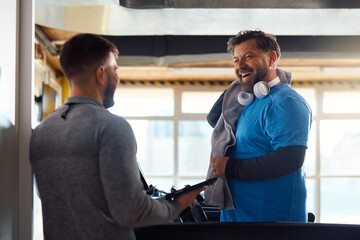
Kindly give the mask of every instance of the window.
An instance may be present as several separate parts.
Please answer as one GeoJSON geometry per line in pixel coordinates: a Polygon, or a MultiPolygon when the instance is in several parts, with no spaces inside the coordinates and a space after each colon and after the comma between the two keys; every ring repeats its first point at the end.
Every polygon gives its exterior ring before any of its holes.
{"type": "Polygon", "coordinates": [[[360,224],[360,207],[359,203],[360,197],[360,177],[321,177],[320,184],[320,194],[321,198],[320,207],[320,221],[330,223],[347,223],[360,224]]]}
{"type": "Polygon", "coordinates": [[[211,92],[207,91],[183,91],[181,97],[181,108],[183,113],[203,113],[207,114],[210,110],[214,103],[214,102],[208,100],[214,100],[218,99],[222,92],[214,91],[211,92]]]}
{"type": "Polygon", "coordinates": [[[206,117],[212,106],[226,87],[213,86],[205,87],[190,86],[148,87],[143,86],[139,87],[134,86],[128,87],[121,86],[116,90],[115,97],[115,106],[109,109],[112,113],[117,114],[126,118],[132,126],[138,145],[138,151],[137,156],[140,167],[145,176],[148,183],[154,185],[161,190],[166,191],[170,191],[171,186],[182,187],[187,184],[192,184],[199,181],[204,180],[209,163],[210,151],[210,141],[212,130],[211,126],[206,122],[206,117]]]}
{"type": "Polygon", "coordinates": [[[55,75],[45,64],[42,60],[36,60],[35,63],[34,93],[35,97],[34,104],[34,110],[32,114],[32,128],[34,128],[53,111],[62,105],[62,88],[56,79],[55,75]]]}
{"type": "MultiPolygon", "coordinates": [[[[182,187],[187,184],[193,184],[204,179],[208,168],[210,152],[210,144],[212,129],[206,121],[207,113],[226,87],[214,86],[209,87],[185,86],[168,86],[160,87],[138,86],[120,86],[117,90],[115,96],[115,106],[110,111],[126,118],[133,128],[138,144],[138,160],[147,181],[162,190],[169,191],[171,186],[182,187]]],[[[312,129],[309,137],[308,148],[304,165],[307,175],[307,209],[316,215],[316,221],[326,223],[360,223],[360,193],[354,189],[360,189],[359,147],[360,143],[360,114],[357,106],[360,102],[360,89],[348,86],[327,86],[323,85],[309,86],[297,86],[292,87],[301,94],[307,101],[312,109],[313,117],[312,129]]]]}
{"type": "Polygon", "coordinates": [[[355,108],[352,106],[359,106],[360,104],[359,91],[324,91],[323,106],[323,112],[326,113],[360,113],[360,108],[355,108]]]}
{"type": "Polygon", "coordinates": [[[309,146],[306,154],[305,167],[307,174],[307,185],[308,193],[307,206],[309,211],[315,213],[318,222],[327,223],[360,223],[360,208],[358,202],[360,199],[360,192],[356,189],[360,189],[360,176],[359,157],[360,151],[358,147],[360,143],[360,112],[357,106],[360,102],[360,91],[359,87],[349,86],[325,86],[320,86],[304,88],[294,88],[303,95],[310,105],[313,111],[313,123],[309,141],[309,146]]]}
{"type": "Polygon", "coordinates": [[[354,119],[352,120],[322,120],[320,127],[320,155],[321,173],[322,175],[343,176],[355,175],[360,173],[360,149],[360,121],[354,119]]]}
{"type": "Polygon", "coordinates": [[[115,104],[111,109],[111,111],[119,115],[132,117],[133,116],[152,116],[156,117],[173,116],[174,114],[174,93],[172,89],[168,88],[131,88],[130,92],[128,88],[119,87],[114,94],[115,104]]]}

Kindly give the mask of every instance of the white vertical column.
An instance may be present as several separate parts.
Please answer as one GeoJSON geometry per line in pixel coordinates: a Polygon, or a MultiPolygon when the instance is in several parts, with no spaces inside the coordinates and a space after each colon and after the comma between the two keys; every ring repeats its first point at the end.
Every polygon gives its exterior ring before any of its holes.
{"type": "Polygon", "coordinates": [[[17,84],[16,107],[16,117],[18,137],[18,161],[19,165],[18,192],[18,239],[23,240],[32,240],[32,188],[33,186],[31,169],[29,159],[29,145],[31,133],[31,118],[33,94],[33,78],[34,40],[34,0],[18,0],[19,5],[18,14],[18,33],[17,37],[18,41],[17,62],[17,84]]]}
{"type": "Polygon", "coordinates": [[[174,114],[174,181],[175,179],[174,184],[175,186],[179,186],[179,117],[181,113],[181,92],[178,87],[174,87],[174,114]]]}

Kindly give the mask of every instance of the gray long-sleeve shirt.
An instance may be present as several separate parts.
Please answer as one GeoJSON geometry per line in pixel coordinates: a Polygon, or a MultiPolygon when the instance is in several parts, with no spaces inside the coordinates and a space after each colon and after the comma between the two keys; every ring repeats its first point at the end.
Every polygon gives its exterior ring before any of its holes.
{"type": "Polygon", "coordinates": [[[109,112],[98,102],[92,98],[80,97],[72,97],[67,99],[65,105],[51,114],[33,131],[30,146],[30,160],[37,184],[42,203],[44,234],[46,240],[57,239],[87,239],[135,239],[132,228],[161,223],[174,219],[180,214],[180,208],[177,203],[168,201],[159,201],[152,199],[144,193],[136,161],[136,141],[131,128],[126,120],[109,112]]]}

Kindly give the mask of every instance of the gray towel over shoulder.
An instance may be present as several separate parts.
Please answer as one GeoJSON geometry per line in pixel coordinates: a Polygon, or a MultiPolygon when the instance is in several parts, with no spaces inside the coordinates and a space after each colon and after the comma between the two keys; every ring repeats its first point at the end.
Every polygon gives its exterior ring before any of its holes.
{"type": "MultiPolygon", "coordinates": [[[[222,104],[222,109],[221,114],[214,128],[211,139],[211,152],[210,157],[222,157],[226,155],[228,148],[236,144],[235,132],[236,130],[236,124],[244,108],[245,107],[238,102],[237,97],[242,88],[240,81],[236,80],[230,84],[225,93],[222,104]]],[[[217,206],[224,210],[228,210],[235,209],[229,187],[226,178],[220,178],[212,185],[207,187],[205,191],[205,203],[213,206],[217,206]]],[[[289,84],[291,83],[291,73],[280,69],[276,69],[277,75],[282,83],[289,84]]],[[[210,162],[207,174],[207,179],[215,177],[211,168],[211,162],[210,162]]]]}

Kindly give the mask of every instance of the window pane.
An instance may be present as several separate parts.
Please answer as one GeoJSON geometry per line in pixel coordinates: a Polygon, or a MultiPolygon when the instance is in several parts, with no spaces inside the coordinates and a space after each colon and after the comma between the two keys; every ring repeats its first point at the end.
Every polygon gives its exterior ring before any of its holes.
{"type": "Polygon", "coordinates": [[[33,227],[34,225],[33,232],[33,240],[42,240],[44,239],[43,234],[43,227],[42,210],[41,201],[38,195],[38,190],[37,190],[35,181],[34,179],[33,192],[33,227]]]}
{"type": "Polygon", "coordinates": [[[191,175],[200,176],[206,176],[207,170],[209,165],[210,153],[210,145],[212,130],[213,130],[210,126],[206,121],[179,121],[179,176],[187,176],[191,175]]]}
{"type": "MultiPolygon", "coordinates": [[[[316,183],[315,179],[306,179],[307,197],[306,203],[307,211],[313,213],[315,216],[316,214],[316,183]]],[[[316,218],[319,216],[316,216],[315,219],[316,221],[316,218]]]]}
{"type": "MultiPolygon", "coordinates": [[[[316,174],[316,164],[315,160],[316,156],[316,123],[313,119],[308,144],[308,148],[306,152],[305,160],[304,165],[307,176],[312,176],[316,174]]],[[[305,88],[297,87],[295,88],[294,88],[298,93],[302,95],[309,105],[312,111],[313,118],[316,114],[316,102],[315,89],[311,88],[305,88]]]]}
{"type": "Polygon", "coordinates": [[[313,116],[315,116],[317,112],[316,106],[316,102],[315,89],[311,88],[294,88],[307,102],[311,108],[313,116]]]}
{"type": "Polygon", "coordinates": [[[309,136],[308,144],[308,148],[306,151],[305,159],[304,164],[305,169],[307,176],[312,176],[316,174],[316,122],[314,121],[313,120],[311,130],[309,136]]]}
{"type": "Polygon", "coordinates": [[[198,92],[188,91],[182,93],[182,102],[181,104],[182,108],[182,112],[187,113],[208,113],[211,109],[213,105],[220,96],[222,93],[221,91],[211,92],[202,92],[204,91],[198,92]]]}
{"type": "Polygon", "coordinates": [[[156,187],[156,189],[169,193],[171,189],[172,186],[174,186],[174,178],[153,178],[149,177],[148,179],[146,176],[146,180],[149,186],[152,185],[156,187]]]}
{"type": "Polygon", "coordinates": [[[360,105],[360,91],[348,90],[350,91],[330,91],[324,92],[323,107],[323,112],[326,113],[360,113],[360,107],[355,107],[360,105]]]}
{"type": "Polygon", "coordinates": [[[117,114],[121,116],[172,116],[174,113],[174,99],[173,89],[161,88],[128,88],[118,87],[115,92],[114,97],[115,105],[109,109],[112,113],[117,114]]]}
{"type": "Polygon", "coordinates": [[[205,181],[205,177],[203,178],[195,178],[189,179],[181,178],[179,179],[179,183],[177,187],[180,189],[181,188],[185,187],[187,185],[194,185],[199,183],[203,181],[205,181]]]}
{"type": "Polygon", "coordinates": [[[360,224],[360,203],[359,205],[360,197],[360,178],[323,178],[321,181],[321,219],[320,219],[322,223],[349,223],[360,224]]]}
{"type": "Polygon", "coordinates": [[[137,156],[139,164],[142,170],[144,175],[159,175],[168,176],[174,174],[174,157],[173,126],[173,122],[163,120],[159,121],[155,120],[129,120],[134,132],[136,138],[138,150],[137,151],[137,156]]]}
{"type": "Polygon", "coordinates": [[[360,173],[360,133],[360,120],[325,120],[321,121],[320,130],[320,148],[321,170],[321,175],[359,175],[360,173]]]}

